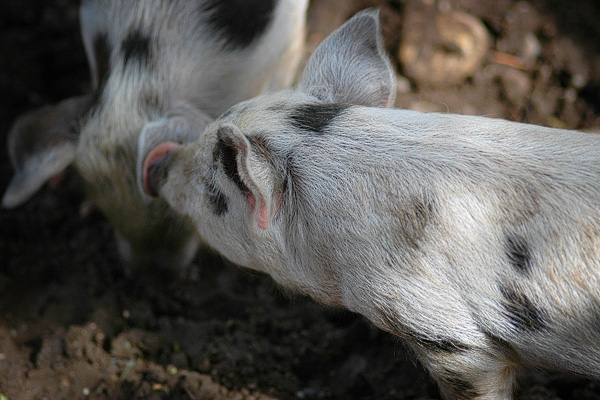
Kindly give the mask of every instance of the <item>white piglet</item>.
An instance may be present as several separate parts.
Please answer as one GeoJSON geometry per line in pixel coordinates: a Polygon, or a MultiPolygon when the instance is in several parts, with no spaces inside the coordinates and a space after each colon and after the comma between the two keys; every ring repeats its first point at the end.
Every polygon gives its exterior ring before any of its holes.
{"type": "Polygon", "coordinates": [[[343,307],[366,316],[373,324],[406,340],[448,399],[511,399],[516,370],[525,365],[569,371],[593,378],[600,378],[600,136],[481,117],[446,114],[431,114],[383,108],[393,103],[395,76],[382,49],[377,12],[361,12],[327,38],[312,55],[296,89],[263,95],[235,106],[210,125],[196,142],[180,146],[168,141],[145,153],[144,176],[140,182],[145,193],[165,199],[173,209],[192,221],[200,236],[224,256],[240,265],[266,272],[278,282],[326,304],[343,307]]]}
{"type": "Polygon", "coordinates": [[[146,146],[163,142],[163,137],[182,143],[199,137],[208,123],[232,105],[266,91],[280,89],[291,83],[303,52],[307,0],[83,0],[80,9],[81,32],[92,75],[93,93],[61,102],[27,114],[18,119],[8,137],[9,156],[17,172],[2,198],[2,205],[9,208],[18,206],[29,198],[50,178],[73,163],[85,183],[88,195],[113,224],[123,260],[133,265],[169,272],[189,263],[199,243],[192,227],[169,209],[165,201],[144,199],[137,189],[137,176],[141,171],[137,164],[138,139],[143,131],[146,146]]]}

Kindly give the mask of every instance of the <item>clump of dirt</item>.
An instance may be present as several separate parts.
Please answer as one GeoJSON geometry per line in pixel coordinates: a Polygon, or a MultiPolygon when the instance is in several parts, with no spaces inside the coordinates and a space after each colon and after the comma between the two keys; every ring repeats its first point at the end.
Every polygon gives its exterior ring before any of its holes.
{"type": "MultiPolygon", "coordinates": [[[[325,308],[308,299],[286,293],[265,276],[233,266],[206,250],[198,255],[187,279],[166,286],[150,276],[123,274],[110,226],[99,212],[89,209],[75,173],[70,169],[60,187],[46,187],[22,207],[0,213],[0,399],[73,399],[77,398],[172,399],[414,399],[439,398],[436,387],[399,341],[351,313],[325,308]]],[[[492,116],[559,127],[597,129],[600,125],[600,28],[597,23],[600,7],[594,0],[571,2],[548,0],[483,2],[474,0],[359,0],[344,2],[312,0],[309,15],[308,47],[312,49],[332,30],[360,8],[376,5],[381,9],[386,46],[399,73],[397,106],[425,111],[444,111],[492,116]],[[428,63],[426,54],[451,60],[466,71],[453,76],[443,74],[444,63],[428,63]],[[400,47],[412,48],[421,64],[409,64],[400,47]],[[471,30],[484,33],[486,43],[468,36],[471,30]],[[441,25],[431,24],[419,34],[420,21],[439,21],[441,25]],[[457,36],[439,32],[458,24],[457,36]],[[430,68],[436,79],[430,79],[418,69],[430,68]]],[[[0,87],[3,98],[0,110],[0,132],[7,132],[18,113],[88,91],[90,84],[77,19],[76,0],[24,0],[4,4],[0,13],[0,87]]],[[[521,378],[518,399],[600,399],[600,384],[574,377],[531,372],[521,378]]],[[[0,188],[5,188],[12,174],[8,158],[0,158],[0,188]]],[[[5,140],[0,140],[0,154],[6,154],[5,140]]]]}

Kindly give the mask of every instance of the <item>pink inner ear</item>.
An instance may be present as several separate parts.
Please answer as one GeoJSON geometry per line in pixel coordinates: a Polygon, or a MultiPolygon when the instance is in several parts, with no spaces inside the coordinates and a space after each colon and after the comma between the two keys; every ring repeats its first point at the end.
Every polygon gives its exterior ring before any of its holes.
{"type": "Polygon", "coordinates": [[[244,191],[244,193],[245,196],[251,211],[253,213],[256,206],[256,199],[254,195],[248,190],[244,191]]]}
{"type": "Polygon", "coordinates": [[[267,209],[266,205],[264,201],[260,201],[261,205],[259,206],[257,223],[260,228],[264,230],[268,229],[269,225],[267,209]]]}
{"type": "MultiPolygon", "coordinates": [[[[267,209],[265,201],[261,200],[258,205],[259,209],[256,211],[257,215],[257,224],[260,228],[264,230],[268,229],[269,225],[267,209]]],[[[244,192],[247,201],[250,209],[251,213],[254,214],[257,206],[257,201],[256,197],[252,193],[250,190],[244,192]]]]}
{"type": "Polygon", "coordinates": [[[159,145],[150,151],[150,152],[146,157],[144,161],[143,170],[143,182],[144,190],[148,195],[157,197],[158,193],[154,193],[154,191],[150,184],[150,172],[151,168],[159,162],[162,158],[175,149],[181,145],[174,142],[164,142],[159,145]]]}
{"type": "Polygon", "coordinates": [[[389,103],[391,103],[392,95],[394,93],[389,92],[391,93],[389,94],[385,104],[385,108],[389,108],[393,106],[393,105],[389,103]]]}

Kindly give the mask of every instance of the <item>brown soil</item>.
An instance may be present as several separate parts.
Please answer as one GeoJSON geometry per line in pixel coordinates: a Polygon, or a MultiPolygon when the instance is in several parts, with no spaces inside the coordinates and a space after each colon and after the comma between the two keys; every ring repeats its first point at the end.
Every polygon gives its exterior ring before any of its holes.
{"type": "MultiPolygon", "coordinates": [[[[13,211],[0,210],[0,399],[288,399],[416,399],[439,398],[436,388],[399,341],[373,327],[360,316],[319,306],[311,300],[282,292],[268,277],[233,266],[207,251],[197,256],[187,280],[165,285],[142,273],[126,276],[119,262],[110,226],[99,212],[86,205],[76,173],[69,169],[61,186],[46,187],[25,205],[13,211]]],[[[386,44],[401,75],[397,106],[425,111],[445,111],[492,116],[546,125],[579,129],[600,127],[600,4],[595,0],[566,1],[388,0],[337,1],[313,0],[309,15],[311,27],[308,38],[310,49],[359,7],[381,5],[386,44]],[[471,49],[457,48],[449,37],[438,38],[434,23],[439,11],[460,10],[482,22],[490,45],[466,77],[436,74],[433,87],[423,70],[442,66],[400,64],[396,58],[399,45],[410,45],[430,55],[441,49],[443,57],[468,57],[471,49]],[[423,29],[423,35],[414,35],[415,29],[423,29]]],[[[24,111],[87,91],[90,84],[79,32],[76,0],[10,0],[0,5],[0,132],[7,132],[13,119],[24,111]]],[[[521,376],[518,399],[600,399],[600,384],[565,375],[531,372],[521,376]]],[[[7,158],[1,158],[0,188],[5,188],[13,172],[7,158]]],[[[0,154],[6,154],[5,140],[0,140],[0,154]]]]}

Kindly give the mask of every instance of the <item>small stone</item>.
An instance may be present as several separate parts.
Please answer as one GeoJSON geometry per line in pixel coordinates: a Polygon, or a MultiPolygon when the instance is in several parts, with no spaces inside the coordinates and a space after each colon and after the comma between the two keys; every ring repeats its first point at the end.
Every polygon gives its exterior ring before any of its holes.
{"type": "Polygon", "coordinates": [[[528,98],[532,90],[532,84],[528,74],[518,70],[510,68],[505,68],[500,75],[503,86],[507,97],[510,102],[517,105],[523,104],[526,98],[528,98]]]}
{"type": "Polygon", "coordinates": [[[436,13],[421,11],[414,11],[407,14],[402,34],[402,40],[398,49],[397,58],[403,66],[404,73],[419,84],[434,87],[450,86],[461,82],[476,71],[481,65],[489,48],[490,37],[483,23],[477,18],[464,12],[452,11],[445,13],[436,13]]]}
{"type": "Polygon", "coordinates": [[[583,74],[577,74],[579,73],[572,75],[572,80],[571,82],[572,86],[576,89],[580,89],[586,86],[588,82],[588,78],[583,74]]]}
{"type": "Polygon", "coordinates": [[[531,65],[535,62],[542,52],[542,48],[541,44],[537,38],[533,33],[527,33],[524,38],[523,43],[522,54],[522,58],[526,64],[531,65]]]}

